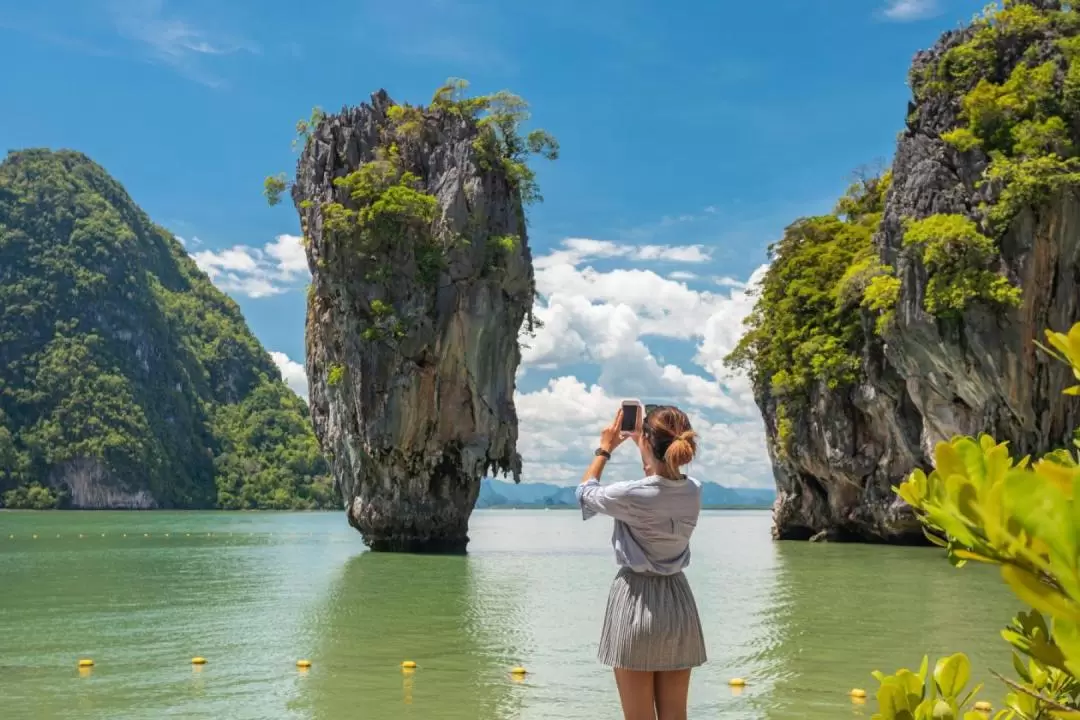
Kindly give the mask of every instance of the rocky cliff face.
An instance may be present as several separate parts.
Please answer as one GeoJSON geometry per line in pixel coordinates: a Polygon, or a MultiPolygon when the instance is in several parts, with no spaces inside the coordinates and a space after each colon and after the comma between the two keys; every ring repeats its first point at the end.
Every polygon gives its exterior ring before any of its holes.
{"type": "Polygon", "coordinates": [[[920,541],[921,533],[908,508],[890,490],[914,468],[931,466],[933,445],[954,435],[986,432],[1009,443],[1014,455],[1037,454],[1065,445],[1080,419],[1080,405],[1061,395],[1070,380],[1069,371],[1037,348],[1045,329],[1065,330],[1080,319],[1080,200],[1075,152],[1080,131],[1076,100],[1079,16],[1055,1],[1012,2],[966,30],[947,33],[933,49],[917,54],[911,74],[915,96],[896,150],[883,216],[872,241],[877,262],[894,279],[885,330],[874,332],[876,312],[861,305],[857,379],[849,383],[813,382],[789,418],[788,437],[782,439],[780,401],[771,377],[758,378],[758,400],[765,417],[778,492],[774,536],[793,539],[822,538],[898,542],[920,541]],[[1019,303],[991,301],[1004,296],[1007,284],[1021,288],[1019,303]],[[930,218],[936,231],[912,234],[913,224],[930,218]],[[942,311],[945,295],[969,298],[942,311]],[[971,230],[955,231],[958,217],[972,220],[971,230]],[[993,251],[972,249],[985,238],[993,240],[993,251]]]}
{"type": "Polygon", "coordinates": [[[373,551],[464,552],[467,542],[468,521],[485,473],[520,473],[513,389],[520,356],[517,336],[533,304],[533,275],[522,207],[521,169],[484,143],[493,139],[468,108],[452,101],[428,109],[396,106],[382,90],[368,103],[322,119],[306,142],[291,195],[302,217],[312,278],[307,317],[307,361],[313,423],[345,502],[348,519],[373,551]]]}

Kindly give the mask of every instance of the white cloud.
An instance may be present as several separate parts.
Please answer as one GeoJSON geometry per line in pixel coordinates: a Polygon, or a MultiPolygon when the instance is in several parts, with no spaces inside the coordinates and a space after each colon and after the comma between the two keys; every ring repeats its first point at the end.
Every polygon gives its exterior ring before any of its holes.
{"type": "Polygon", "coordinates": [[[185,238],[175,234],[174,237],[180,244],[186,248],[193,248],[202,245],[202,241],[197,236],[193,236],[190,238],[185,238]]]}
{"type": "Polygon", "coordinates": [[[240,245],[220,251],[204,250],[193,253],[192,257],[197,264],[222,291],[260,298],[279,294],[295,287],[309,276],[305,253],[300,236],[282,234],[262,248],[240,245]]]}
{"type": "Polygon", "coordinates": [[[675,271],[668,273],[667,277],[672,280],[683,281],[689,281],[697,279],[699,276],[695,273],[684,271],[675,271]]]}
{"type": "Polygon", "coordinates": [[[292,360],[284,353],[272,351],[270,355],[280,371],[284,380],[288,386],[307,402],[308,396],[308,383],[305,368],[302,364],[292,360]]]}
{"type": "MultiPolygon", "coordinates": [[[[590,257],[640,259],[640,247],[573,238],[551,253],[536,259],[536,282],[539,296],[535,312],[545,325],[527,343],[518,382],[532,370],[557,371],[561,366],[587,364],[599,371],[596,385],[587,387],[572,375],[558,376],[539,391],[518,394],[521,445],[526,479],[533,481],[566,482],[575,480],[601,426],[611,418],[620,398],[632,397],[677,403],[689,411],[702,434],[704,450],[697,467],[704,478],[720,482],[767,485],[771,482],[762,425],[748,378],[723,367],[723,357],[733,349],[744,331],[743,320],[753,308],[752,288],[764,274],[764,265],[746,281],[718,278],[719,292],[695,291],[675,276],[663,277],[650,269],[622,268],[601,272],[585,263],[590,257]],[[692,362],[681,364],[661,361],[649,346],[658,340],[692,343],[692,362]]],[[[652,245],[651,257],[668,257],[680,254],[673,248],[652,245]]]]}
{"type": "Polygon", "coordinates": [[[884,15],[889,19],[901,22],[911,21],[930,17],[938,13],[938,0],[888,0],[887,6],[884,11],[884,15]]]}
{"type": "Polygon", "coordinates": [[[568,238],[562,242],[562,249],[534,260],[534,265],[537,269],[566,265],[575,266],[589,259],[622,259],[632,261],[653,261],[687,263],[703,263],[709,261],[710,255],[702,245],[677,246],[661,245],[635,245],[621,244],[610,241],[581,238],[568,238]]]}
{"type": "Polygon", "coordinates": [[[164,0],[110,0],[108,7],[113,26],[118,33],[134,43],[152,60],[169,66],[190,79],[211,87],[223,87],[225,82],[206,68],[206,58],[229,55],[241,52],[256,53],[259,49],[248,41],[204,29],[168,11],[164,0]]]}
{"type": "Polygon", "coordinates": [[[714,281],[717,285],[725,287],[745,288],[746,283],[737,279],[726,276],[714,278],[714,281]]]}

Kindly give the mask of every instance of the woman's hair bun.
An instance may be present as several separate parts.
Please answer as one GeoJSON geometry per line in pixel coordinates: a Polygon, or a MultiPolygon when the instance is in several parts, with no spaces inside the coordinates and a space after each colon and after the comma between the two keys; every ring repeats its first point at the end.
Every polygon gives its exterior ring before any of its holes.
{"type": "Polygon", "coordinates": [[[688,416],[681,410],[673,406],[659,406],[650,411],[644,420],[643,431],[654,455],[675,470],[690,463],[696,455],[696,434],[692,429],[688,416]]]}
{"type": "Polygon", "coordinates": [[[672,467],[677,468],[687,465],[693,460],[696,452],[696,433],[692,430],[686,430],[678,435],[670,445],[665,453],[664,461],[672,467]]]}

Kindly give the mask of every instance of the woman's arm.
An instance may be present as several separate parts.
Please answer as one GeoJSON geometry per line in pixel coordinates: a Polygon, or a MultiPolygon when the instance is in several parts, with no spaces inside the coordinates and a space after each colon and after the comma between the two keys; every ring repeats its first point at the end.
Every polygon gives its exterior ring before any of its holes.
{"type": "Polygon", "coordinates": [[[593,460],[589,464],[575,493],[583,513],[583,519],[588,519],[599,512],[622,520],[628,520],[630,507],[624,489],[619,484],[602,487],[599,483],[602,473],[612,453],[625,438],[620,429],[622,413],[621,407],[612,424],[605,428],[601,433],[600,441],[593,460]]]}
{"type": "Polygon", "coordinates": [[[611,450],[601,445],[595,457],[587,468],[581,480],[581,484],[587,483],[590,480],[594,480],[599,481],[607,461],[610,457],[611,450]]]}
{"type": "Polygon", "coordinates": [[[582,477],[581,484],[585,484],[590,480],[599,481],[604,468],[612,453],[622,442],[625,438],[620,429],[623,414],[621,406],[612,423],[601,431],[599,443],[594,457],[582,477]]]}

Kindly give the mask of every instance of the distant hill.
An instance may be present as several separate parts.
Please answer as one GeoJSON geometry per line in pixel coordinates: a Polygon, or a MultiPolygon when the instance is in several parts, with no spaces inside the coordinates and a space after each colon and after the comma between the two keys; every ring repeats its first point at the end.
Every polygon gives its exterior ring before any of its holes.
{"type": "MultiPolygon", "coordinates": [[[[526,483],[516,484],[499,480],[484,478],[482,482],[480,492],[475,507],[479,509],[497,507],[576,507],[575,486],[560,486],[543,483],[526,483]]],[[[729,488],[707,481],[703,486],[703,504],[708,507],[770,507],[775,499],[775,489],[744,489],[729,488]]]]}
{"type": "Polygon", "coordinates": [[[342,506],[310,424],[307,405],[285,385],[274,362],[249,329],[236,303],[212,285],[174,236],[154,223],[107,172],[80,152],[34,149],[11,153],[0,164],[0,505],[8,507],[299,509],[342,506]]]}

